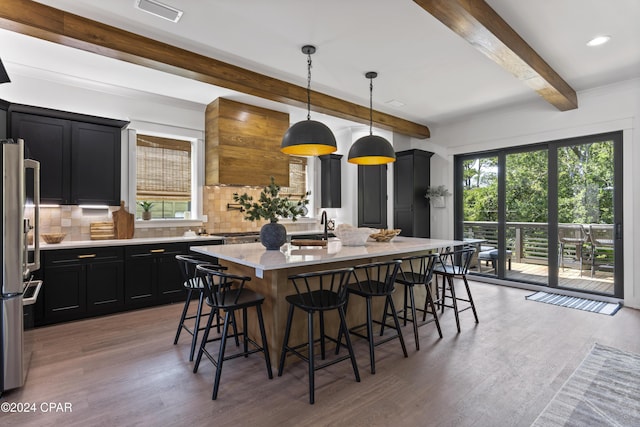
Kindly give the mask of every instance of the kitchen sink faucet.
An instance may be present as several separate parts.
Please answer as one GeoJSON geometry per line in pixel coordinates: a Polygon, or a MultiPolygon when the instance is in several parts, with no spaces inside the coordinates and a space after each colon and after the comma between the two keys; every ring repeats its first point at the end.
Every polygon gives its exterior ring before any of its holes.
{"type": "Polygon", "coordinates": [[[324,229],[323,240],[327,241],[328,239],[328,225],[327,214],[325,210],[323,210],[321,214],[321,218],[320,225],[324,225],[324,229]]]}

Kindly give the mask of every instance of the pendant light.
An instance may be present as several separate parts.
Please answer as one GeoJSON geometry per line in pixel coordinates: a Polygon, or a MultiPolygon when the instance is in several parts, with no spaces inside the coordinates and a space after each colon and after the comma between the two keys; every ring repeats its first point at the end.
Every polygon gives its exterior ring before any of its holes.
{"type": "Polygon", "coordinates": [[[393,147],[385,138],[378,136],[372,135],[373,112],[372,101],[373,83],[373,79],[377,77],[377,72],[367,72],[364,76],[370,80],[370,134],[360,138],[352,145],[348,155],[348,162],[360,165],[378,165],[395,162],[396,156],[393,147]]]}
{"type": "Polygon", "coordinates": [[[308,56],[307,107],[308,111],[307,120],[298,122],[289,128],[282,139],[281,148],[282,152],[290,155],[309,156],[318,156],[332,153],[338,150],[335,138],[331,130],[325,124],[310,119],[310,109],[311,61],[311,56],[316,50],[315,46],[308,45],[302,46],[302,52],[308,56]]]}

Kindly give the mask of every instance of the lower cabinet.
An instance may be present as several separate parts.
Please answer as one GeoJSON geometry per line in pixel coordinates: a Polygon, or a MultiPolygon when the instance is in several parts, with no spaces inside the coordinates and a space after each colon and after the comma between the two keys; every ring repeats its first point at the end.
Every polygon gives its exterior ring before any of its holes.
{"type": "Polygon", "coordinates": [[[183,301],[186,296],[175,256],[189,253],[189,246],[220,244],[220,240],[162,244],[160,245],[139,245],[76,249],[47,250],[42,252],[42,270],[37,274],[44,282],[40,296],[34,308],[35,326],[39,326],[167,303],[183,301]]]}
{"type": "Polygon", "coordinates": [[[44,252],[43,291],[42,299],[44,305],[41,319],[37,324],[45,324],[77,319],[90,316],[115,312],[121,310],[124,302],[122,288],[124,274],[122,248],[118,247],[75,249],[48,251],[44,252]]]}
{"type": "Polygon", "coordinates": [[[125,263],[126,267],[125,282],[125,305],[133,307],[139,307],[153,305],[160,303],[176,301],[185,298],[182,282],[175,256],[187,253],[189,247],[181,242],[161,245],[144,245],[125,247],[125,263]]]}

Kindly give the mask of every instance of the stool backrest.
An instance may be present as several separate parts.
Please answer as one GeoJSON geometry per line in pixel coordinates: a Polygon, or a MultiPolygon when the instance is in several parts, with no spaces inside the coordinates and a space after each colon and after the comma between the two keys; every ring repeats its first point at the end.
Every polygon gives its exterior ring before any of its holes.
{"type": "Polygon", "coordinates": [[[197,272],[196,267],[197,265],[202,264],[215,265],[217,269],[222,270],[227,268],[216,264],[211,264],[210,260],[192,255],[176,255],[175,257],[182,277],[184,286],[190,288],[200,288],[200,278],[197,272]]]}
{"type": "Polygon", "coordinates": [[[417,280],[426,285],[431,283],[435,266],[439,259],[439,254],[433,253],[435,254],[428,254],[406,257],[399,259],[402,263],[396,280],[403,280],[401,281],[418,283],[417,280]]]}
{"type": "Polygon", "coordinates": [[[306,273],[294,275],[288,277],[289,281],[293,284],[297,294],[306,307],[320,309],[341,306],[346,302],[346,289],[350,276],[354,270],[353,268],[337,269],[306,273]],[[337,295],[337,300],[332,298],[332,294],[337,295]]]}
{"type": "Polygon", "coordinates": [[[464,275],[468,274],[469,266],[474,253],[475,253],[475,248],[466,248],[464,249],[441,253],[439,257],[440,264],[442,271],[443,271],[449,274],[458,275],[464,275]]]}
{"type": "Polygon", "coordinates": [[[220,307],[231,304],[236,304],[242,293],[245,283],[251,280],[250,277],[231,274],[220,271],[217,265],[205,264],[200,264],[195,267],[204,279],[204,291],[207,302],[213,307],[220,307]]]}
{"type": "Polygon", "coordinates": [[[389,294],[394,290],[395,283],[402,261],[400,260],[377,262],[359,265],[354,267],[354,275],[356,279],[357,287],[362,291],[378,295],[389,294]]]}

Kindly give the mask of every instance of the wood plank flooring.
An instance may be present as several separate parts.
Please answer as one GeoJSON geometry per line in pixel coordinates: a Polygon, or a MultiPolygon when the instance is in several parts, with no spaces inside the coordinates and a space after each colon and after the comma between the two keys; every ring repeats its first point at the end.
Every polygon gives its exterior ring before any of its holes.
{"type": "Polygon", "coordinates": [[[36,329],[30,332],[34,350],[26,386],[4,394],[1,403],[36,403],[36,413],[0,413],[0,425],[5,426],[309,426],[529,426],[585,356],[595,342],[640,354],[640,311],[624,308],[612,317],[524,300],[531,291],[471,282],[481,322],[476,325],[469,310],[461,314],[462,332],[457,335],[453,314],[449,309],[442,316],[443,339],[439,339],[433,323],[420,328],[421,351],[415,351],[411,326],[404,327],[409,357],[404,359],[397,339],[376,348],[376,375],[370,375],[366,342],[354,337],[355,349],[362,381],[355,383],[349,362],[342,362],[316,374],[316,405],[308,405],[306,365],[299,363],[288,367],[282,376],[268,381],[263,359],[257,355],[225,362],[218,401],[210,401],[214,367],[204,359],[197,374],[192,373],[192,363],[188,362],[190,336],[184,335],[176,347],[172,344],[181,305],[173,305],[36,329]],[[71,403],[72,412],[60,413],[42,412],[42,402],[71,403]]]}

